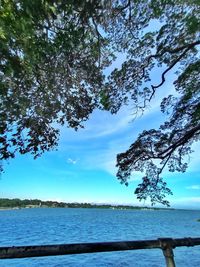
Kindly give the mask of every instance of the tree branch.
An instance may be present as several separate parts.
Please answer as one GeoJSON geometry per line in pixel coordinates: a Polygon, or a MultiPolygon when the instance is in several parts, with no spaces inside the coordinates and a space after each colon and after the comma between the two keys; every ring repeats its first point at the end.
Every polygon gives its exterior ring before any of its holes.
{"type": "Polygon", "coordinates": [[[175,149],[176,149],[187,142],[192,137],[193,137],[196,132],[200,131],[200,125],[197,125],[197,126],[193,128],[186,132],[184,136],[181,138],[175,143],[174,143],[166,149],[160,153],[158,155],[159,158],[163,159],[167,157],[167,156],[172,154],[175,149]]]}
{"type": "Polygon", "coordinates": [[[149,56],[147,59],[147,65],[143,68],[146,68],[150,62],[151,59],[153,58],[157,58],[162,56],[166,53],[174,54],[179,52],[183,50],[188,48],[191,49],[197,45],[200,45],[200,40],[197,41],[189,44],[183,45],[185,46],[178,47],[174,49],[171,49],[168,47],[163,50],[162,53],[158,54],[154,54],[149,56]]]}
{"type": "Polygon", "coordinates": [[[114,11],[118,12],[115,14],[115,17],[119,15],[120,13],[129,7],[130,9],[131,1],[132,0],[128,0],[127,4],[124,6],[115,8],[114,11]]]}
{"type": "Polygon", "coordinates": [[[95,30],[97,34],[98,41],[98,45],[99,59],[98,57],[99,64],[99,68],[101,64],[101,53],[100,38],[102,37],[100,33],[99,32],[98,27],[94,19],[92,17],[92,21],[95,27],[95,30]]]}
{"type": "MultiPolygon", "coordinates": [[[[155,93],[155,89],[159,88],[160,87],[164,84],[165,80],[165,75],[180,61],[192,47],[193,47],[197,44],[190,46],[188,46],[188,47],[169,67],[162,73],[162,78],[161,82],[157,85],[156,86],[152,85],[151,84],[152,92],[152,93],[149,99],[149,103],[150,102],[152,98],[155,93]]],[[[200,42],[197,43],[200,44],[200,42]]]]}
{"type": "MultiPolygon", "coordinates": [[[[182,57],[184,57],[187,52],[194,47],[198,45],[200,45],[200,40],[197,41],[189,44],[183,45],[185,46],[178,47],[174,49],[166,48],[161,52],[163,53],[157,54],[159,53],[151,55],[146,59],[147,61],[147,63],[142,68],[142,75],[141,79],[143,79],[145,76],[145,70],[149,64],[151,59],[154,59],[162,57],[165,53],[175,54],[176,53],[180,52],[185,49],[185,51],[176,59],[172,65],[167,68],[162,74],[162,80],[159,85],[155,85],[157,86],[151,85],[152,91],[152,93],[149,99],[147,100],[150,102],[155,93],[155,89],[160,88],[158,87],[162,86],[165,81],[165,74],[169,71],[180,61],[182,57]]],[[[145,100],[144,102],[146,102],[145,100]]]]}

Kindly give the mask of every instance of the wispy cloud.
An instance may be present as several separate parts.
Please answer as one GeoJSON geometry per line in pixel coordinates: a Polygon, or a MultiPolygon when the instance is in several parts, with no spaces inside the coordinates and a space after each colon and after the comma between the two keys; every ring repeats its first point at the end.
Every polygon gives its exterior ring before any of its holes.
{"type": "MultiPolygon", "coordinates": [[[[111,137],[115,136],[116,134],[125,133],[129,130],[139,133],[139,129],[142,128],[143,122],[147,116],[152,116],[154,113],[159,112],[159,104],[155,104],[158,102],[156,102],[144,112],[143,116],[136,117],[134,113],[133,108],[131,105],[123,107],[117,114],[112,114],[107,111],[102,111],[96,110],[91,114],[90,118],[85,124],[83,129],[79,129],[76,133],[73,129],[71,129],[64,127],[60,129],[61,131],[61,144],[71,141],[75,140],[84,141],[104,138],[111,137]]],[[[160,116],[158,120],[160,122],[160,116]]]]}
{"type": "Polygon", "coordinates": [[[127,127],[131,126],[131,122],[133,118],[131,114],[131,112],[130,108],[126,107],[117,114],[113,115],[108,112],[104,111],[95,111],[91,118],[87,123],[83,132],[82,131],[82,136],[86,138],[98,138],[107,136],[112,135],[119,132],[127,129],[127,127]]]}
{"type": "Polygon", "coordinates": [[[182,197],[184,198],[180,198],[176,199],[176,202],[179,202],[180,204],[180,202],[188,204],[195,204],[200,203],[200,197],[182,197]]]}
{"type": "Polygon", "coordinates": [[[188,189],[191,190],[189,189],[194,190],[200,190],[200,185],[190,185],[192,186],[187,186],[186,189],[188,189]]]}
{"type": "Polygon", "coordinates": [[[75,165],[76,164],[78,160],[73,160],[75,159],[68,158],[67,161],[67,163],[75,165]]]}
{"type": "Polygon", "coordinates": [[[190,197],[186,197],[178,198],[174,199],[174,198],[170,200],[170,203],[172,207],[181,208],[195,209],[199,209],[200,201],[200,197],[197,197],[194,196],[190,197]]]}

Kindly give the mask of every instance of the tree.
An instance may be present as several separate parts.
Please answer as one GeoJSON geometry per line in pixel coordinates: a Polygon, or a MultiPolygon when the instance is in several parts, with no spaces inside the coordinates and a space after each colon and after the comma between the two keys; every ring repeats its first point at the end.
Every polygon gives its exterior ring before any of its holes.
{"type": "Polygon", "coordinates": [[[135,108],[136,112],[143,111],[156,92],[165,82],[170,71],[174,70],[177,74],[174,84],[176,92],[174,96],[170,95],[162,100],[161,107],[161,111],[169,115],[169,118],[158,130],[154,129],[141,133],[136,140],[125,153],[122,153],[117,156],[117,162],[118,170],[117,177],[123,183],[128,184],[128,179],[134,171],[145,171],[143,182],[136,188],[135,193],[138,199],[147,199],[149,196],[153,205],[156,202],[168,205],[169,203],[165,198],[165,194],[171,194],[170,190],[167,186],[161,175],[164,168],[168,167],[169,171],[185,172],[187,165],[186,156],[192,152],[190,147],[193,142],[199,140],[200,128],[200,76],[199,72],[200,68],[199,50],[200,40],[200,6],[199,1],[173,1],[169,0],[145,1],[132,1],[120,1],[121,5],[114,6],[109,31],[109,36],[113,39],[117,49],[126,53],[127,59],[123,64],[120,70],[117,69],[113,71],[105,87],[104,94],[104,106],[112,112],[117,112],[122,105],[130,102],[135,108]],[[162,72],[156,84],[152,84],[151,77],[151,72],[156,69],[162,72]]]}
{"type": "Polygon", "coordinates": [[[102,70],[109,62],[110,56],[106,47],[108,42],[99,33],[96,25],[99,21],[101,9],[99,9],[98,1],[63,1],[39,0],[33,1],[15,0],[2,0],[0,10],[0,92],[1,96],[0,109],[1,124],[0,129],[0,160],[13,158],[16,153],[32,153],[35,157],[57,145],[59,135],[58,124],[67,123],[69,127],[77,129],[93,110],[96,105],[96,95],[103,82],[102,70]]]}
{"type": "Polygon", "coordinates": [[[125,153],[117,155],[118,179],[123,183],[128,184],[129,177],[135,171],[145,171],[143,181],[136,189],[135,193],[140,200],[149,197],[153,203],[158,202],[168,205],[165,195],[171,193],[161,175],[164,168],[168,167],[169,171],[185,171],[188,163],[183,160],[191,153],[191,144],[198,140],[200,131],[199,56],[200,32],[199,1],[144,0],[82,1],[21,1],[9,1],[3,0],[1,5],[0,20],[1,59],[0,63],[1,87],[1,119],[3,123],[1,127],[1,159],[7,159],[15,156],[16,152],[25,153],[32,153],[36,156],[43,152],[56,146],[59,132],[55,125],[65,123],[76,129],[81,126],[81,122],[87,119],[90,113],[97,107],[116,113],[122,105],[131,104],[136,112],[143,111],[156,93],[165,82],[169,72],[176,71],[177,75],[174,81],[176,94],[165,97],[161,103],[161,110],[168,115],[168,120],[158,129],[143,132],[125,153]],[[115,69],[108,77],[104,77],[103,72],[117,52],[124,53],[127,57],[120,69],[115,69]],[[160,78],[156,84],[152,84],[151,73],[155,69],[161,72],[160,78]]]}

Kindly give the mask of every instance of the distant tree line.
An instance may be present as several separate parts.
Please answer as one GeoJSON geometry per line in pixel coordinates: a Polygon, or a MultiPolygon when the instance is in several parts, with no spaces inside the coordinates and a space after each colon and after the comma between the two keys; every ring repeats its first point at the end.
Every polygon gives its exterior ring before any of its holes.
{"type": "Polygon", "coordinates": [[[13,199],[4,198],[0,198],[0,208],[14,208],[43,207],[62,208],[94,208],[113,209],[132,209],[136,210],[143,209],[151,209],[158,210],[161,208],[154,208],[135,206],[125,205],[121,205],[101,204],[81,203],[69,203],[53,201],[44,201],[37,199],[26,199],[22,200],[17,198],[13,199]]]}
{"type": "Polygon", "coordinates": [[[21,200],[17,198],[14,199],[2,198],[0,200],[0,207],[4,208],[5,207],[13,208],[17,207],[21,208],[31,206],[36,206],[41,207],[39,206],[56,207],[65,207],[66,205],[66,203],[54,201],[42,201],[38,199],[27,199],[21,200]]]}

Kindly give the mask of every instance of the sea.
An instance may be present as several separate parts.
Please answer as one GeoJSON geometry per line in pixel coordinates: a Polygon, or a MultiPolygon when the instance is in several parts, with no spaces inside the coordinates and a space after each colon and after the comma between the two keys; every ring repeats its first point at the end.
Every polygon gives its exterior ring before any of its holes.
{"type": "MultiPolygon", "coordinates": [[[[200,218],[200,211],[188,210],[120,210],[114,209],[49,208],[31,208],[29,209],[7,210],[0,211],[0,246],[42,245],[53,244],[66,244],[71,243],[94,242],[126,241],[145,240],[170,237],[172,238],[195,237],[200,237],[200,222],[196,221],[200,218]]],[[[37,267],[65,267],[130,267],[134,266],[149,267],[165,266],[165,261],[161,249],[143,250],[96,253],[76,255],[56,256],[32,258],[20,259],[8,259],[0,260],[0,267],[37,267]]],[[[184,247],[174,249],[176,266],[185,267],[200,267],[200,246],[194,247],[184,247]]]]}

